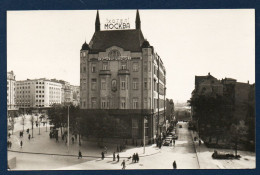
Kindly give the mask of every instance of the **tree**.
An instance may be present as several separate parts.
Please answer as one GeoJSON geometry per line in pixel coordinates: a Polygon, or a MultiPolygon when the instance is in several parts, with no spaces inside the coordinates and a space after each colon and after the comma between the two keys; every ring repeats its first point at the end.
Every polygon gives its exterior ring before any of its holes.
{"type": "Polygon", "coordinates": [[[21,118],[21,125],[23,125],[23,133],[24,131],[24,127],[26,118],[25,115],[22,115],[21,118]]]}
{"type": "Polygon", "coordinates": [[[239,143],[244,140],[245,137],[247,136],[248,128],[245,124],[245,123],[242,119],[238,124],[234,124],[234,123],[231,125],[230,130],[231,142],[233,142],[234,143],[235,155],[237,158],[237,151],[239,143]]]}
{"type": "Polygon", "coordinates": [[[30,122],[32,127],[32,139],[33,137],[33,128],[35,120],[34,115],[33,117],[33,113],[30,118],[30,122]]]}

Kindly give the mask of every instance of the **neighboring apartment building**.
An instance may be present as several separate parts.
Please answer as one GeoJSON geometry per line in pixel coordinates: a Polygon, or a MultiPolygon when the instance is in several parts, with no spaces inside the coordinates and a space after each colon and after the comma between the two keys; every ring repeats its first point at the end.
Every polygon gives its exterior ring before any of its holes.
{"type": "Polygon", "coordinates": [[[19,81],[16,82],[16,92],[17,102],[16,100],[17,107],[21,108],[36,107],[49,107],[53,105],[54,104],[61,104],[61,90],[62,86],[61,83],[60,83],[43,78],[39,79],[30,79],[19,81]]]}
{"type": "Polygon", "coordinates": [[[159,135],[165,128],[165,102],[166,80],[166,71],[161,58],[155,51],[155,50],[144,37],[141,30],[141,23],[138,10],[136,16],[136,29],[126,30],[122,30],[100,31],[100,26],[99,13],[97,12],[95,28],[95,32],[89,44],[84,43],[80,52],[80,107],[82,111],[85,111],[86,117],[89,117],[88,112],[93,116],[100,117],[100,111],[105,111],[109,114],[111,122],[114,123],[113,133],[110,137],[142,139],[144,134],[144,126],[145,128],[145,134],[148,139],[154,139],[155,135],[159,135]]]}
{"type": "Polygon", "coordinates": [[[11,72],[7,72],[7,110],[14,110],[18,109],[16,107],[16,83],[15,76],[13,71],[9,71],[11,72]]]}
{"type": "Polygon", "coordinates": [[[80,104],[80,86],[71,85],[71,87],[73,95],[73,105],[75,106],[79,106],[80,104]]]}

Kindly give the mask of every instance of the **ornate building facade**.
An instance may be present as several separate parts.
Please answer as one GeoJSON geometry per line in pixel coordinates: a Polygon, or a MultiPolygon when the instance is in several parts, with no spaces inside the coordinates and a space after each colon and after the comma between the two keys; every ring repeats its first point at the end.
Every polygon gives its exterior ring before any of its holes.
{"type": "Polygon", "coordinates": [[[101,31],[100,27],[99,12],[97,12],[95,27],[95,32],[89,44],[84,43],[80,51],[80,107],[85,117],[92,117],[97,118],[102,116],[111,123],[111,128],[108,129],[110,133],[109,137],[129,139],[143,139],[145,134],[147,141],[153,139],[162,132],[165,126],[165,104],[166,82],[166,71],[161,58],[155,51],[155,50],[144,37],[141,28],[141,22],[138,10],[136,16],[136,28],[128,30],[113,30],[101,31]]]}

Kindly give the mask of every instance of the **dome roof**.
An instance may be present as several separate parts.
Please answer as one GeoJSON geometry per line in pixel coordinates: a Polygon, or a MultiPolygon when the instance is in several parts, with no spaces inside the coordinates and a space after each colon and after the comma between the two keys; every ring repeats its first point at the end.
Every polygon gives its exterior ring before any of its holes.
{"type": "Polygon", "coordinates": [[[146,40],[145,40],[142,45],[142,48],[149,48],[150,46],[149,42],[146,40]]]}
{"type": "Polygon", "coordinates": [[[85,42],[82,46],[81,50],[89,50],[89,46],[86,42],[85,40],[85,42]]]}

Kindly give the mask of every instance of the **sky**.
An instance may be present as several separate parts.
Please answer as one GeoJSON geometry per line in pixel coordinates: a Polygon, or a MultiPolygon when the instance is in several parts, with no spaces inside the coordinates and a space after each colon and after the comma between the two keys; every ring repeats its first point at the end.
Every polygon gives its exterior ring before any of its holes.
{"type": "MultiPolygon", "coordinates": [[[[236,79],[241,82],[255,83],[255,11],[252,9],[234,9],[216,10],[139,10],[141,21],[141,28],[144,36],[154,48],[164,63],[166,70],[167,91],[166,97],[174,100],[174,102],[185,102],[191,97],[191,93],[194,88],[195,75],[206,75],[209,73],[218,79],[227,77],[236,79]]],[[[21,80],[39,78],[52,78],[61,79],[69,82],[73,85],[80,85],[80,49],[85,40],[88,44],[94,33],[95,28],[96,10],[56,11],[38,11],[7,11],[7,71],[13,70],[17,80],[21,80]]],[[[135,29],[135,24],[136,10],[99,10],[101,26],[101,30],[104,30],[104,25],[108,19],[129,19],[130,23],[131,29],[135,29]]]]}

